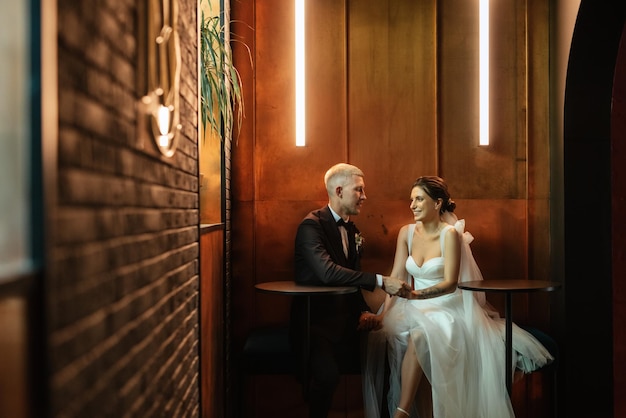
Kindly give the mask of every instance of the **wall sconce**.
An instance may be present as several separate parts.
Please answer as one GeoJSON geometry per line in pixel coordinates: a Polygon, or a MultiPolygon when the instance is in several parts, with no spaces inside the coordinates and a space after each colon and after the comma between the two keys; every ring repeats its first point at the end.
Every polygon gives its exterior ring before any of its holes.
{"type": "Polygon", "coordinates": [[[306,140],[305,111],[306,108],[305,95],[305,0],[294,0],[295,12],[295,70],[296,112],[295,116],[296,124],[296,146],[306,146],[306,140]]]}
{"type": "Polygon", "coordinates": [[[178,0],[144,0],[143,9],[139,11],[140,19],[140,34],[139,51],[142,56],[140,60],[140,77],[145,77],[142,84],[147,92],[141,99],[141,105],[144,113],[149,117],[150,131],[160,152],[167,157],[173,156],[176,150],[178,139],[178,133],[182,127],[180,123],[180,107],[179,109],[181,59],[179,38],[177,30],[178,8],[178,0]]]}
{"type": "Polygon", "coordinates": [[[489,71],[490,61],[489,46],[490,41],[489,26],[489,0],[480,0],[479,7],[479,89],[480,93],[479,106],[480,118],[479,127],[479,146],[489,146],[490,137],[489,128],[490,120],[489,86],[490,78],[489,71]]]}

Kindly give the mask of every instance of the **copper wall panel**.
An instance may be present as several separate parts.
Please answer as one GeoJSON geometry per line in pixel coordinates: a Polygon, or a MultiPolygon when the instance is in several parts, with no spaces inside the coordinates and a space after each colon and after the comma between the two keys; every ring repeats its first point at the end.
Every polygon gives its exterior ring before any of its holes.
{"type": "MultiPolygon", "coordinates": [[[[413,217],[410,211],[408,198],[402,201],[396,200],[387,200],[374,193],[370,193],[359,216],[354,219],[364,239],[362,265],[364,269],[383,274],[389,274],[392,268],[398,232],[403,225],[413,222],[413,217]]],[[[410,192],[408,185],[406,195],[408,196],[410,192]]],[[[369,180],[366,176],[366,185],[369,180]]]]}
{"type": "Polygon", "coordinates": [[[551,156],[550,143],[550,92],[548,87],[548,79],[550,63],[549,58],[550,36],[549,27],[546,23],[549,18],[550,9],[549,4],[542,0],[529,0],[528,5],[528,12],[529,16],[527,33],[528,39],[528,122],[528,176],[529,198],[534,199],[550,199],[550,160],[551,156]]]}
{"type": "MultiPolygon", "coordinates": [[[[527,253],[528,247],[526,224],[526,200],[520,200],[454,199],[456,188],[452,188],[453,198],[457,204],[456,213],[459,219],[465,219],[465,228],[474,238],[471,244],[471,250],[485,280],[494,279],[528,279],[527,253]]],[[[523,318],[522,324],[526,322],[527,312],[527,295],[514,295],[513,301],[515,322],[523,318]]],[[[502,294],[492,293],[486,297],[503,317],[504,315],[504,298],[502,294]]]]}
{"type": "Polygon", "coordinates": [[[348,25],[348,86],[349,160],[364,169],[369,177],[369,188],[377,191],[379,198],[393,199],[405,191],[405,182],[419,174],[431,174],[436,172],[437,153],[436,144],[436,110],[437,106],[436,89],[436,2],[407,0],[397,1],[360,0],[349,2],[348,25]]]}
{"type": "Polygon", "coordinates": [[[438,68],[440,95],[439,115],[440,165],[440,174],[461,190],[460,198],[525,198],[526,165],[525,108],[526,94],[524,88],[525,70],[520,64],[525,61],[524,14],[519,15],[518,2],[491,2],[490,98],[491,132],[491,144],[487,147],[478,147],[479,129],[479,92],[478,3],[461,0],[445,0],[440,3],[439,56],[440,60],[438,68]]]}
{"type": "Polygon", "coordinates": [[[232,248],[230,256],[232,272],[232,310],[231,315],[233,326],[233,337],[235,347],[241,347],[244,339],[255,320],[253,314],[255,312],[256,294],[254,287],[256,283],[257,273],[255,262],[255,238],[256,232],[254,212],[254,202],[234,201],[233,205],[232,240],[232,248]]]}
{"type": "Polygon", "coordinates": [[[202,234],[200,238],[200,260],[201,270],[200,293],[200,340],[201,382],[201,409],[203,418],[220,417],[224,408],[224,370],[223,366],[225,358],[224,345],[224,329],[223,266],[223,244],[224,232],[222,227],[212,227],[208,232],[202,234]]]}
{"type": "MultiPolygon", "coordinates": [[[[550,237],[550,199],[528,199],[528,277],[533,279],[542,280],[557,280],[551,268],[550,237]]],[[[537,294],[530,294],[529,298],[532,308],[529,312],[530,316],[528,321],[546,330],[550,329],[550,315],[546,315],[546,312],[550,312],[549,299],[537,294]]],[[[556,293],[549,296],[556,297],[556,293]]]]}
{"type": "MultiPolygon", "coordinates": [[[[278,280],[293,280],[294,247],[296,231],[301,220],[312,210],[327,204],[327,200],[311,201],[274,201],[262,201],[257,203],[256,264],[264,274],[258,278],[258,282],[278,280]]],[[[323,189],[323,184],[319,181],[317,187],[323,189]]]]}
{"type": "Polygon", "coordinates": [[[27,306],[28,302],[23,295],[12,294],[5,290],[10,287],[5,285],[0,296],[0,325],[3,331],[0,337],[0,351],[2,355],[0,362],[0,384],[3,389],[0,398],[0,416],[20,418],[27,418],[36,415],[28,401],[32,401],[32,390],[29,386],[29,374],[32,361],[28,357],[28,335],[34,331],[29,328],[27,306]]]}
{"type": "MultiPolygon", "coordinates": [[[[309,211],[323,206],[328,201],[286,201],[273,200],[257,202],[255,249],[255,265],[257,270],[256,283],[281,280],[294,280],[294,247],[296,231],[299,223],[309,211]]],[[[291,298],[287,296],[277,295],[257,294],[256,298],[257,302],[254,317],[256,325],[263,324],[281,324],[286,325],[288,321],[291,298]]],[[[323,189],[323,185],[320,180],[314,186],[323,189]]]]}
{"type": "MultiPolygon", "coordinates": [[[[557,279],[551,265],[551,248],[550,227],[550,207],[552,202],[550,190],[552,180],[551,167],[552,153],[550,143],[550,99],[548,86],[550,35],[547,23],[550,11],[549,4],[541,0],[532,0],[527,2],[528,10],[527,28],[528,44],[528,125],[527,129],[528,139],[528,259],[529,277],[541,280],[553,280],[557,279]]],[[[529,322],[546,330],[550,330],[550,315],[545,315],[545,312],[550,312],[550,301],[559,295],[555,294],[548,295],[533,294],[529,296],[529,322]]]]}
{"type": "Polygon", "coordinates": [[[345,111],[345,22],[343,2],[320,0],[306,3],[307,12],[306,31],[306,108],[307,147],[295,147],[295,81],[293,1],[271,0],[256,3],[257,19],[256,105],[257,119],[254,152],[254,165],[258,179],[256,183],[258,200],[298,200],[327,199],[323,186],[323,175],[328,168],[337,162],[346,161],[345,111]]]}
{"type": "MultiPolygon", "coordinates": [[[[254,191],[254,167],[252,163],[254,158],[254,135],[256,115],[256,107],[255,103],[256,89],[253,82],[256,65],[261,58],[256,56],[255,5],[253,1],[239,2],[234,0],[231,4],[231,36],[238,41],[232,43],[233,59],[242,79],[244,104],[244,115],[240,132],[235,132],[230,154],[232,161],[232,166],[236,168],[227,176],[231,181],[229,188],[232,194],[233,201],[251,201],[255,200],[254,191]]],[[[238,208],[233,207],[233,212],[238,208]]]]}

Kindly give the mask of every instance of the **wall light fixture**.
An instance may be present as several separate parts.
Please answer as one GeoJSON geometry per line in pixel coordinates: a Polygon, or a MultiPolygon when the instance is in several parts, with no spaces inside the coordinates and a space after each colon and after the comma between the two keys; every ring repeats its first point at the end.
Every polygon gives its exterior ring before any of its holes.
{"type": "Polygon", "coordinates": [[[179,38],[177,30],[178,8],[178,0],[146,0],[140,13],[143,23],[141,27],[143,43],[143,62],[139,63],[143,67],[145,74],[144,83],[148,93],[140,99],[144,111],[150,120],[150,130],[160,152],[167,157],[173,156],[176,150],[178,139],[178,133],[181,129],[179,108],[181,59],[179,38]]]}
{"type": "Polygon", "coordinates": [[[480,114],[479,135],[479,146],[485,146],[489,145],[490,137],[489,129],[490,119],[489,114],[490,110],[489,95],[489,83],[490,79],[489,70],[490,63],[489,44],[489,4],[490,0],[480,0],[479,7],[479,81],[480,99],[479,110],[480,114]]]}
{"type": "Polygon", "coordinates": [[[305,98],[305,0],[295,0],[295,75],[296,107],[295,105],[296,112],[295,116],[296,124],[296,146],[306,146],[306,137],[305,114],[306,105],[305,98]]]}

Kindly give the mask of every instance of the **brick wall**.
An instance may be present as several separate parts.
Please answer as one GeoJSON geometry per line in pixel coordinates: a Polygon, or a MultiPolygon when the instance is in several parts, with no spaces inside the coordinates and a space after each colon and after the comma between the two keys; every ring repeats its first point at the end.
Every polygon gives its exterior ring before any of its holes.
{"type": "Polygon", "coordinates": [[[196,0],[179,0],[179,30],[182,54],[181,122],[183,126],[177,153],[171,158],[162,157],[151,141],[142,140],[137,127],[136,101],[145,93],[137,91],[137,2],[130,0],[58,0],[58,56],[59,94],[58,171],[45,174],[57,176],[54,206],[46,208],[52,221],[47,232],[50,245],[45,286],[48,345],[49,393],[50,412],[53,417],[161,417],[199,416],[198,301],[199,267],[197,120],[197,75],[196,0]]]}

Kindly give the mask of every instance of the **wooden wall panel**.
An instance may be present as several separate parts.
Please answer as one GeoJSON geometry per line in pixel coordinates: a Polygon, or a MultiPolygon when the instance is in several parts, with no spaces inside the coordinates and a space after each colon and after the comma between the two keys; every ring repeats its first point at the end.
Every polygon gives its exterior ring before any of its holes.
{"type": "Polygon", "coordinates": [[[439,47],[438,84],[439,88],[438,97],[439,101],[438,130],[440,170],[438,174],[443,176],[456,191],[456,198],[482,198],[485,193],[477,193],[476,189],[481,187],[481,179],[476,168],[476,160],[480,160],[484,153],[478,148],[479,94],[478,78],[479,74],[478,47],[478,3],[460,0],[441,0],[439,4],[438,17],[438,39],[439,47]]]}
{"type": "Polygon", "coordinates": [[[0,285],[0,325],[3,331],[0,337],[0,351],[2,355],[0,362],[0,385],[2,392],[0,399],[0,416],[20,418],[26,418],[35,416],[29,401],[33,400],[29,379],[32,365],[32,361],[29,357],[28,337],[33,331],[29,328],[27,306],[27,296],[8,293],[4,290],[8,287],[4,282],[4,287],[0,285]]]}
{"type": "Polygon", "coordinates": [[[348,80],[349,160],[363,169],[368,177],[369,190],[375,190],[378,199],[397,199],[406,194],[406,185],[419,175],[436,173],[437,152],[436,145],[436,1],[423,1],[405,0],[399,1],[359,0],[349,2],[348,80]]]}
{"type": "MultiPolygon", "coordinates": [[[[315,168],[310,174],[321,173],[322,177],[313,177],[311,180],[321,182],[326,169],[337,162],[348,161],[349,157],[346,153],[347,145],[347,123],[345,115],[347,111],[346,56],[346,38],[347,34],[345,1],[332,0],[307,1],[306,32],[306,135],[307,145],[305,149],[295,149],[295,164],[308,168],[315,168]]],[[[311,200],[310,194],[304,191],[297,194],[311,200]]],[[[295,137],[290,137],[290,144],[294,143],[295,137]]],[[[300,188],[299,184],[295,187],[300,188]]]]}
{"type": "MultiPolygon", "coordinates": [[[[310,210],[319,208],[328,202],[324,200],[316,201],[283,201],[274,200],[257,202],[255,256],[255,264],[257,268],[256,283],[280,280],[294,280],[294,245],[296,232],[298,225],[302,219],[310,210]]],[[[265,324],[288,324],[291,297],[278,295],[257,294],[253,327],[265,324]]],[[[322,188],[320,179],[316,188],[322,188]]]]}
{"type": "MultiPolygon", "coordinates": [[[[453,198],[457,204],[457,208],[455,212],[460,219],[465,219],[466,230],[475,238],[471,244],[472,252],[485,280],[494,279],[522,279],[527,278],[527,257],[528,245],[526,227],[526,200],[521,200],[454,199],[454,188],[452,188],[453,198]]],[[[513,303],[514,307],[514,321],[522,320],[525,324],[527,316],[526,295],[515,295],[513,303]]],[[[500,313],[504,317],[504,296],[494,293],[487,295],[488,299],[500,313]]]]}
{"type": "Polygon", "coordinates": [[[257,278],[257,267],[255,263],[255,244],[256,228],[254,212],[254,202],[234,201],[233,206],[232,239],[231,261],[232,271],[232,310],[231,314],[233,329],[232,328],[233,345],[236,350],[241,348],[245,337],[249,331],[251,326],[255,323],[254,316],[256,300],[257,295],[254,288],[257,278]]]}
{"type": "MultiPolygon", "coordinates": [[[[533,279],[542,280],[558,280],[553,271],[550,259],[551,255],[550,250],[550,199],[529,199],[528,202],[528,277],[533,279]]],[[[551,330],[551,314],[553,310],[550,306],[550,299],[543,297],[537,294],[529,294],[528,296],[533,308],[529,310],[529,322],[546,331],[551,330]],[[545,314],[550,312],[550,316],[545,314]]],[[[557,297],[556,292],[549,297],[557,297]]]]}
{"type": "Polygon", "coordinates": [[[285,153],[290,142],[289,138],[294,138],[294,118],[295,94],[294,85],[295,81],[294,70],[294,13],[293,2],[282,0],[271,0],[256,3],[256,47],[255,56],[256,78],[263,81],[255,85],[256,95],[255,99],[256,117],[254,144],[253,166],[255,174],[254,193],[254,200],[273,199],[277,196],[287,197],[290,193],[285,190],[283,170],[289,170],[285,165],[288,160],[285,153]],[[275,169],[280,171],[279,182],[272,174],[275,169]]]}
{"type": "MultiPolygon", "coordinates": [[[[364,239],[362,266],[366,270],[387,274],[391,272],[396,245],[397,235],[401,227],[413,221],[413,216],[409,209],[409,198],[411,181],[404,184],[406,190],[404,194],[405,200],[386,200],[371,190],[359,216],[354,219],[359,228],[364,239]]],[[[370,181],[366,175],[366,184],[370,181]]]]}
{"type": "Polygon", "coordinates": [[[471,245],[473,253],[485,279],[523,279],[527,277],[526,255],[527,249],[526,216],[526,200],[475,200],[455,199],[457,206],[456,214],[461,219],[466,219],[466,229],[475,237],[471,245]]]}
{"type": "Polygon", "coordinates": [[[225,358],[224,345],[224,330],[223,265],[223,257],[224,253],[223,242],[224,235],[223,226],[209,228],[207,232],[201,234],[200,243],[200,260],[201,270],[200,293],[200,327],[201,395],[202,418],[220,417],[224,408],[224,362],[225,358]]]}
{"type": "Polygon", "coordinates": [[[524,15],[519,13],[518,2],[497,2],[491,4],[491,48],[490,83],[491,146],[478,147],[479,125],[478,7],[477,3],[460,0],[444,0],[440,3],[439,58],[439,75],[440,103],[439,107],[440,173],[449,183],[459,188],[458,198],[526,198],[526,142],[525,107],[526,97],[524,89],[525,69],[521,64],[525,61],[524,39],[524,15]]]}
{"type": "MultiPolygon", "coordinates": [[[[262,57],[257,57],[255,52],[257,40],[255,25],[255,1],[232,1],[231,6],[231,33],[239,42],[232,43],[233,59],[242,79],[244,103],[244,117],[242,121],[241,131],[234,137],[231,151],[232,169],[228,186],[232,195],[233,202],[248,201],[254,201],[255,180],[253,163],[254,159],[254,153],[256,110],[256,88],[253,82],[258,61],[262,61],[262,57]]],[[[238,205],[232,205],[233,218],[236,218],[238,205]]]]}
{"type": "Polygon", "coordinates": [[[230,302],[231,346],[235,355],[240,351],[245,337],[249,331],[253,316],[256,296],[254,286],[255,282],[254,247],[255,225],[254,221],[256,180],[254,166],[255,155],[254,151],[256,118],[256,88],[254,84],[257,62],[262,61],[261,57],[256,56],[257,33],[256,28],[255,1],[243,2],[231,2],[231,30],[241,42],[233,43],[233,58],[242,78],[245,103],[245,113],[240,134],[232,143],[232,166],[230,188],[232,198],[231,209],[230,237],[227,231],[227,239],[231,244],[231,249],[228,255],[231,271],[230,302]],[[253,60],[253,66],[250,65],[250,55],[253,60]]]}
{"type": "MultiPolygon", "coordinates": [[[[550,33],[548,24],[550,11],[549,4],[542,0],[532,0],[527,2],[528,8],[527,30],[528,42],[528,56],[533,58],[528,60],[528,119],[527,123],[528,145],[528,259],[529,277],[541,280],[553,280],[557,279],[551,265],[550,211],[551,201],[550,186],[552,181],[551,166],[552,152],[550,148],[550,92],[547,87],[550,63],[549,58],[550,33]]],[[[542,313],[551,312],[549,299],[558,296],[554,294],[547,298],[538,298],[539,295],[528,295],[532,307],[528,321],[545,330],[550,330],[550,316],[542,313]]]]}
{"type": "Polygon", "coordinates": [[[307,3],[306,45],[307,147],[295,147],[295,113],[294,36],[293,1],[279,0],[256,2],[256,34],[257,38],[256,67],[256,107],[257,119],[254,152],[254,166],[258,180],[256,194],[260,200],[300,200],[327,199],[323,184],[323,175],[331,165],[346,160],[345,111],[345,15],[343,2],[323,0],[307,3]]]}

